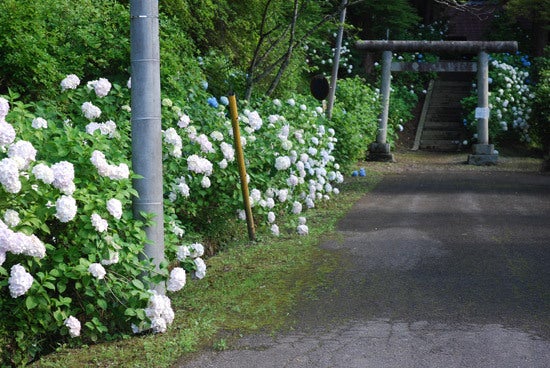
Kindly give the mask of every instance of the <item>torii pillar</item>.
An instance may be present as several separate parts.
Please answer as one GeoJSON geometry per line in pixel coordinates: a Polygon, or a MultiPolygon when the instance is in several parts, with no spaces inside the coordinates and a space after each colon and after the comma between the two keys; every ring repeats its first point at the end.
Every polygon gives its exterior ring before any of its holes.
{"type": "MultiPolygon", "coordinates": [[[[478,143],[473,146],[473,151],[468,159],[468,163],[478,165],[487,165],[496,164],[498,157],[493,145],[489,143],[489,129],[488,125],[490,113],[488,103],[489,92],[488,87],[488,52],[515,52],[519,48],[516,41],[388,41],[357,41],[356,46],[359,50],[372,51],[383,51],[382,80],[381,92],[382,96],[382,112],[380,116],[377,141],[370,146],[370,159],[380,161],[393,161],[389,146],[386,141],[390,89],[392,52],[441,52],[459,55],[469,54],[478,55],[477,70],[478,106],[475,112],[475,116],[478,121],[477,127],[478,143]]],[[[433,71],[437,71],[437,65],[433,65],[433,71]]]]}

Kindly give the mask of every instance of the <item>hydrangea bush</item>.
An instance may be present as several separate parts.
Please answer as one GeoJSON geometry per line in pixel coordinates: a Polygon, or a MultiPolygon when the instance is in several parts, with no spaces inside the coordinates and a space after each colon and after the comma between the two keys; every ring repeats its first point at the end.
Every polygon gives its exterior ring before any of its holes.
{"type": "MultiPolygon", "coordinates": [[[[531,90],[530,69],[531,63],[528,56],[518,53],[514,55],[506,54],[491,55],[489,66],[489,106],[490,110],[489,127],[489,138],[496,143],[505,141],[531,143],[530,129],[531,104],[535,95],[531,90]]],[[[476,138],[477,124],[474,112],[477,105],[477,91],[474,84],[474,90],[471,96],[463,100],[463,106],[469,113],[463,123],[472,131],[474,142],[476,138]]]]}
{"type": "MultiPolygon", "coordinates": [[[[135,177],[131,170],[129,89],[102,79],[83,84],[76,75],[70,75],[62,81],[59,97],[48,102],[24,104],[15,93],[0,98],[0,279],[2,325],[10,334],[0,332],[2,358],[15,364],[27,362],[64,341],[76,345],[90,341],[117,338],[132,332],[164,332],[175,316],[168,296],[184,287],[188,274],[199,279],[206,276],[205,248],[200,241],[201,231],[214,218],[243,219],[242,202],[226,96],[210,96],[204,84],[189,88],[187,96],[177,100],[163,99],[163,125],[166,259],[157,271],[142,253],[146,238],[144,230],[152,218],[144,213],[144,222],[134,219],[131,209],[132,198],[137,194],[130,183],[135,177]],[[149,289],[151,285],[164,285],[168,295],[149,289]]],[[[334,155],[338,141],[335,130],[328,125],[322,108],[310,99],[296,97],[285,101],[267,100],[245,106],[239,117],[249,179],[250,197],[256,222],[269,228],[274,235],[289,233],[307,236],[306,210],[338,194],[337,185],[344,180],[334,155]]]]}

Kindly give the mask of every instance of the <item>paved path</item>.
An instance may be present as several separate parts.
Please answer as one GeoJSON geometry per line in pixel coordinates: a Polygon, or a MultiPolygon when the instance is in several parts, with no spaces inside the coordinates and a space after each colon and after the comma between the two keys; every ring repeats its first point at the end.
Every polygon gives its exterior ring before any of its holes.
{"type": "Polygon", "coordinates": [[[324,242],[322,247],[340,257],[342,265],[319,291],[317,300],[305,299],[295,314],[299,322],[290,333],[273,336],[257,335],[242,337],[230,350],[204,353],[180,368],[201,367],[316,367],[393,367],[550,367],[550,176],[526,173],[469,171],[459,172],[404,173],[386,176],[377,189],[365,196],[339,224],[342,239],[324,242]]]}

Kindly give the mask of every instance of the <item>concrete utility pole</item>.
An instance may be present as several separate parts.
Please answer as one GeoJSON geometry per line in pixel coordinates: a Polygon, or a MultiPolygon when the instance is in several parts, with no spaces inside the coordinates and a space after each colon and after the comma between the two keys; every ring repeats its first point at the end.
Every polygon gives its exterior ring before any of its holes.
{"type": "Polygon", "coordinates": [[[370,149],[369,160],[393,162],[394,158],[392,153],[390,153],[390,144],[387,143],[387,132],[389,112],[389,107],[391,88],[391,77],[392,51],[383,51],[382,58],[381,94],[382,100],[382,111],[379,118],[379,127],[376,142],[371,144],[370,149]]]}
{"type": "Polygon", "coordinates": [[[336,42],[334,55],[330,87],[329,90],[328,102],[327,111],[327,118],[330,119],[332,118],[332,112],[334,104],[336,87],[337,82],[340,59],[341,48],[343,36],[344,26],[346,14],[347,4],[348,6],[348,0],[342,0],[341,6],[340,21],[336,42]]]}
{"type": "Polygon", "coordinates": [[[478,52],[477,71],[478,106],[475,111],[475,117],[477,120],[477,125],[478,143],[473,145],[473,153],[468,156],[468,163],[478,165],[491,165],[497,163],[498,157],[494,150],[494,145],[489,144],[489,118],[490,114],[489,105],[489,85],[488,81],[489,71],[489,55],[484,51],[478,52]]]}
{"type": "MultiPolygon", "coordinates": [[[[154,215],[154,224],[145,229],[148,241],[144,246],[144,253],[147,258],[152,259],[157,268],[164,259],[163,178],[162,169],[161,97],[160,84],[160,64],[158,10],[158,2],[149,0],[131,0],[130,4],[131,26],[131,92],[132,164],[134,172],[143,178],[135,179],[133,184],[139,195],[133,202],[133,210],[135,218],[141,218],[140,213],[144,212],[154,215]]],[[[164,291],[162,285],[150,285],[158,291],[164,291]]]]}

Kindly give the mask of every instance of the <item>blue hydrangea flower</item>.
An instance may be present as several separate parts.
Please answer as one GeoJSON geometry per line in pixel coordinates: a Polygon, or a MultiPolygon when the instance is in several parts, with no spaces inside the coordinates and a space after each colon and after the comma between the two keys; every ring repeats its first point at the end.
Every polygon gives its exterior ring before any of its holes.
{"type": "Polygon", "coordinates": [[[215,97],[211,97],[207,99],[207,103],[212,107],[217,108],[219,105],[217,99],[215,97]]]}
{"type": "Polygon", "coordinates": [[[229,101],[227,97],[225,96],[221,96],[220,99],[220,101],[222,104],[227,106],[229,103],[229,101]]]}
{"type": "Polygon", "coordinates": [[[352,174],[353,178],[354,177],[358,176],[358,171],[353,171],[352,174]]]}

